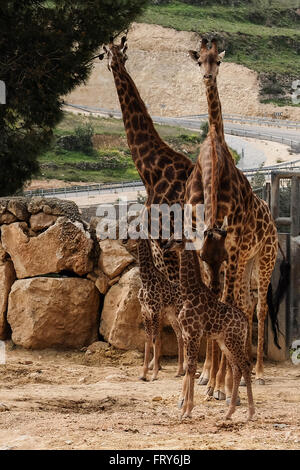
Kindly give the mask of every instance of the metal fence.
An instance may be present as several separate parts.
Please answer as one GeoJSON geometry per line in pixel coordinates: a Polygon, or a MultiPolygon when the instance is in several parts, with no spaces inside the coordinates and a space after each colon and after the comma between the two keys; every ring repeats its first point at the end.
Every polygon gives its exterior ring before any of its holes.
{"type": "MultiPolygon", "coordinates": [[[[24,191],[24,196],[52,196],[63,195],[66,197],[71,195],[74,196],[81,196],[85,193],[90,194],[90,193],[99,194],[118,192],[123,192],[126,190],[135,190],[140,191],[145,190],[142,180],[135,180],[133,181],[126,181],[119,183],[103,183],[88,185],[73,186],[48,189],[40,189],[24,191]]],[[[300,171],[300,159],[290,163],[284,163],[273,166],[243,170],[243,172],[249,179],[258,174],[262,174],[266,177],[270,177],[272,172],[280,170],[281,172],[288,171],[300,171]]]]}
{"type": "MultiPolygon", "coordinates": [[[[262,140],[272,141],[296,147],[300,144],[300,133],[298,140],[295,136],[294,138],[280,136],[267,132],[245,129],[237,129],[228,125],[224,125],[225,134],[233,135],[242,137],[255,138],[262,140]]],[[[152,116],[153,121],[158,124],[170,125],[198,131],[200,126],[201,121],[208,120],[208,114],[200,114],[194,116],[172,117],[152,116]]],[[[121,118],[122,114],[120,111],[88,106],[65,103],[64,105],[90,113],[96,113],[112,117],[121,118]]],[[[244,118],[239,116],[227,115],[224,115],[225,122],[227,116],[227,120],[236,121],[261,125],[262,121],[266,126],[266,124],[270,125],[275,122],[277,127],[283,127],[278,124],[281,120],[267,121],[262,118],[244,118]]],[[[300,123],[292,121],[285,121],[288,123],[285,127],[297,129],[300,128],[300,123]]]]}
{"type": "MultiPolygon", "coordinates": [[[[262,126],[282,127],[290,129],[300,129],[300,122],[282,119],[273,119],[265,117],[257,117],[228,114],[224,113],[223,116],[224,121],[236,122],[250,124],[254,124],[262,126]]],[[[107,115],[112,115],[116,117],[121,117],[122,115],[119,110],[109,110],[105,108],[89,106],[81,105],[76,105],[68,103],[64,103],[67,106],[84,110],[88,112],[95,112],[107,115]]],[[[196,119],[201,120],[208,120],[208,113],[202,113],[204,114],[187,115],[171,118],[166,117],[165,119],[192,120],[196,119]]],[[[157,116],[156,119],[160,119],[157,116]]]]}

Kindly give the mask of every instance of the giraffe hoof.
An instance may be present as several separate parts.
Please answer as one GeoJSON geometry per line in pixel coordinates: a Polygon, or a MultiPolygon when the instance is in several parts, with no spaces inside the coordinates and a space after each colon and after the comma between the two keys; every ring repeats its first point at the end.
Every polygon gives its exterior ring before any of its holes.
{"type": "MultiPolygon", "coordinates": [[[[229,398],[226,398],[226,403],[229,407],[231,404],[231,397],[227,397],[229,398]]],[[[237,397],[236,402],[236,406],[240,406],[241,404],[240,397],[237,397]]]]}
{"type": "Polygon", "coordinates": [[[214,392],[214,388],[210,386],[211,387],[208,387],[205,393],[205,395],[212,397],[214,392]]]}
{"type": "Polygon", "coordinates": [[[185,375],[185,372],[178,372],[175,376],[175,378],[179,378],[185,375]]]}
{"type": "Polygon", "coordinates": [[[255,379],[257,380],[255,381],[257,385],[265,385],[265,380],[261,378],[257,378],[259,379],[255,379]]]}
{"type": "Polygon", "coordinates": [[[145,377],[139,377],[140,382],[141,381],[148,382],[148,379],[145,377]]]}
{"type": "Polygon", "coordinates": [[[182,409],[184,402],[184,398],[180,398],[182,399],[179,399],[178,404],[178,408],[181,409],[182,409]]]}
{"type": "Polygon", "coordinates": [[[209,381],[209,379],[205,377],[201,377],[201,375],[198,382],[198,385],[207,385],[209,381]]]}
{"type": "Polygon", "coordinates": [[[213,395],[216,400],[226,400],[226,396],[225,393],[219,390],[215,391],[213,395]]]}

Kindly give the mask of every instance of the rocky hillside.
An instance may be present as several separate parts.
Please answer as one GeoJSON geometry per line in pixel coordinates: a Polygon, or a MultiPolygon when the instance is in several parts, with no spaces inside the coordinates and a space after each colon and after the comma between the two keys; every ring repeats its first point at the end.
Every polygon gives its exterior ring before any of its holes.
{"type": "MultiPolygon", "coordinates": [[[[186,51],[199,47],[200,35],[194,32],[181,31],[156,25],[134,23],[128,35],[128,56],[127,69],[135,81],[152,115],[179,116],[203,113],[207,112],[207,105],[205,91],[198,69],[189,57],[186,51]]],[[[251,115],[260,115],[273,116],[276,111],[282,112],[284,117],[290,119],[300,119],[300,108],[288,106],[280,107],[273,104],[264,104],[260,102],[260,82],[258,72],[251,70],[243,65],[230,62],[232,56],[229,53],[229,61],[223,63],[220,72],[218,83],[224,113],[251,115]]],[[[78,88],[66,98],[67,102],[111,109],[119,109],[119,104],[112,75],[108,70],[105,62],[95,61],[95,66],[89,80],[86,85],[78,88]]]]}

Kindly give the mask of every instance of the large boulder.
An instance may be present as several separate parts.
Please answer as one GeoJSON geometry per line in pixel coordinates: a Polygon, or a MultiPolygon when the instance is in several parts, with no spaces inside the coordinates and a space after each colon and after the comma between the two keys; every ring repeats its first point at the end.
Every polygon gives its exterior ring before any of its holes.
{"type": "Polygon", "coordinates": [[[44,230],[48,228],[55,223],[58,217],[54,215],[50,214],[46,214],[43,212],[39,212],[39,213],[31,215],[29,223],[30,223],[30,227],[34,232],[38,232],[44,230]]]}
{"type": "Polygon", "coordinates": [[[12,285],[15,280],[15,271],[12,262],[9,260],[5,261],[1,261],[1,243],[0,246],[0,340],[7,340],[9,333],[9,327],[7,322],[6,315],[8,300],[9,293],[12,285]]]}
{"type": "Polygon", "coordinates": [[[39,349],[55,347],[70,348],[80,348],[88,345],[97,340],[99,321],[99,294],[93,282],[85,279],[73,278],[60,278],[38,277],[33,279],[18,280],[13,285],[9,297],[7,318],[12,330],[12,339],[15,344],[31,349],[39,349]]]}
{"type": "Polygon", "coordinates": [[[100,246],[101,252],[99,260],[99,266],[102,271],[111,279],[116,277],[123,272],[126,267],[134,261],[134,257],[116,240],[107,239],[100,242],[100,246]]]}
{"type": "MultiPolygon", "coordinates": [[[[136,349],[140,351],[144,351],[145,335],[140,304],[137,296],[141,285],[139,272],[139,268],[135,267],[124,274],[118,283],[112,286],[105,297],[100,324],[100,333],[104,338],[108,342],[117,348],[127,350],[136,349]]],[[[162,337],[162,354],[172,356],[177,354],[177,344],[176,337],[171,327],[165,322],[162,337]]]]}
{"type": "Polygon", "coordinates": [[[36,236],[31,237],[29,231],[27,224],[24,222],[19,222],[8,225],[1,226],[2,238],[2,243],[5,250],[10,255],[14,265],[18,279],[36,276],[51,273],[58,273],[62,271],[70,271],[82,276],[93,270],[93,263],[92,256],[94,244],[89,232],[85,230],[83,225],[79,221],[71,222],[67,217],[59,217],[54,225],[51,226],[45,231],[36,236]]]}

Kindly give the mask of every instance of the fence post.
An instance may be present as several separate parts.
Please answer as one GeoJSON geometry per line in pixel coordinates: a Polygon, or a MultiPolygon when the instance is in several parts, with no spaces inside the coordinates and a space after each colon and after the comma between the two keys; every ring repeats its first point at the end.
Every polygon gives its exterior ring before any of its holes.
{"type": "Polygon", "coordinates": [[[279,182],[280,178],[279,177],[276,173],[272,172],[271,175],[271,212],[274,219],[275,220],[278,218],[279,214],[279,182]]]}
{"type": "Polygon", "coordinates": [[[299,208],[300,188],[300,178],[295,175],[296,176],[292,176],[291,181],[291,216],[292,220],[291,229],[291,236],[295,237],[299,235],[300,233],[300,212],[299,208]]]}

